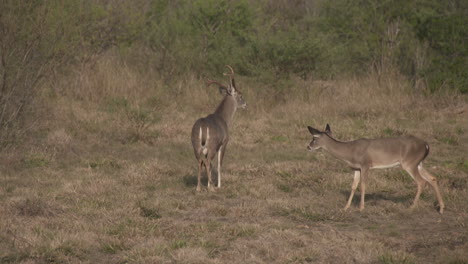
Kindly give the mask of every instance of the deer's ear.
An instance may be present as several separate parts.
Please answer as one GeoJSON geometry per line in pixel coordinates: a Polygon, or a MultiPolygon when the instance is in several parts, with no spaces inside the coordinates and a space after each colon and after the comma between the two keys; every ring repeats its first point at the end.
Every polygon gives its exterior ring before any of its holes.
{"type": "Polygon", "coordinates": [[[332,135],[332,132],[330,127],[329,124],[327,124],[325,129],[325,133],[329,135],[332,135]]]}
{"type": "Polygon", "coordinates": [[[314,136],[320,135],[321,132],[316,129],[312,128],[313,127],[308,126],[308,129],[310,133],[314,136]]]}

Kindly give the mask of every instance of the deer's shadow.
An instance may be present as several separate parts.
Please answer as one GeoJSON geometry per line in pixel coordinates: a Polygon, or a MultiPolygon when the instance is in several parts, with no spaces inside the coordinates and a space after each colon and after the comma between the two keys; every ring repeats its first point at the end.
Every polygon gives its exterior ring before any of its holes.
{"type": "MultiPolygon", "coordinates": [[[[367,193],[366,191],[365,199],[366,203],[369,202],[386,201],[390,201],[396,203],[402,203],[411,202],[411,198],[407,195],[400,195],[387,192],[383,192],[367,193]]],[[[357,205],[360,203],[360,199],[361,195],[359,191],[357,190],[356,189],[352,202],[353,205],[357,205]]],[[[350,191],[346,191],[342,190],[341,193],[345,198],[347,201],[348,197],[349,199],[350,191]]]]}
{"type": "MultiPolygon", "coordinates": [[[[188,174],[184,176],[183,177],[183,181],[186,187],[192,187],[197,186],[198,182],[198,172],[195,173],[197,174],[188,174]]],[[[202,175],[201,176],[201,183],[203,186],[207,186],[208,182],[208,177],[206,171],[203,171],[202,175]]],[[[218,178],[218,174],[216,170],[213,170],[212,173],[212,180],[214,185],[216,186],[217,184],[218,178]]]]}

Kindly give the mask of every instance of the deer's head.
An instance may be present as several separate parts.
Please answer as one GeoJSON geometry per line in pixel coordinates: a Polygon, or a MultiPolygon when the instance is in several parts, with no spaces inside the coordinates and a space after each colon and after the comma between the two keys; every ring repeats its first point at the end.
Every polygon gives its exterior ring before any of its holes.
{"type": "Polygon", "coordinates": [[[213,84],[218,84],[220,93],[225,95],[226,96],[232,96],[232,97],[235,101],[238,108],[246,109],[247,105],[244,99],[242,94],[236,87],[234,79],[234,71],[231,66],[227,65],[225,66],[230,69],[231,73],[225,73],[222,75],[229,76],[229,84],[226,86],[218,82],[214,81],[208,81],[208,85],[213,84]]]}
{"type": "Polygon", "coordinates": [[[307,147],[309,151],[314,151],[323,148],[327,140],[329,140],[332,134],[331,130],[329,125],[327,124],[324,132],[318,130],[309,126],[308,127],[309,132],[313,135],[313,140],[309,143],[308,147],[307,147]]]}

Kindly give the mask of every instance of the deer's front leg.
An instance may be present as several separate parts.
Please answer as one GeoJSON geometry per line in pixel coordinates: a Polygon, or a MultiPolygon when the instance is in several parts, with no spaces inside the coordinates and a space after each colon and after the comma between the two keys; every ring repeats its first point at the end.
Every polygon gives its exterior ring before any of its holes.
{"type": "Polygon", "coordinates": [[[217,187],[220,188],[221,186],[221,160],[223,148],[223,146],[221,146],[218,152],[218,164],[217,168],[218,172],[218,180],[217,187]]]}
{"type": "Polygon", "coordinates": [[[351,194],[350,195],[346,205],[344,209],[345,210],[347,210],[350,206],[356,190],[360,180],[360,174],[361,174],[359,170],[355,170],[354,178],[352,186],[351,194]]]}
{"type": "Polygon", "coordinates": [[[365,196],[366,182],[368,170],[368,168],[361,168],[361,175],[362,177],[361,182],[361,186],[360,188],[361,194],[360,209],[361,211],[364,210],[365,205],[365,196]]]}

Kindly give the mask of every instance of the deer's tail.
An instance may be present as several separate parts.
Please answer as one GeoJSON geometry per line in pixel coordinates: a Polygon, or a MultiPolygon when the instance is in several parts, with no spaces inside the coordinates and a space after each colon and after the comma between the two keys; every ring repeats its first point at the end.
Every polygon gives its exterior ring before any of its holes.
{"type": "Polygon", "coordinates": [[[430,150],[430,148],[428,144],[426,142],[425,147],[425,153],[423,157],[419,163],[418,166],[418,168],[421,168],[422,166],[423,161],[424,161],[429,154],[430,150]]]}
{"type": "Polygon", "coordinates": [[[430,149],[429,145],[426,143],[425,146],[426,149],[425,154],[422,160],[422,161],[429,155],[430,149]]]}
{"type": "Polygon", "coordinates": [[[201,126],[199,132],[200,151],[200,156],[205,162],[208,153],[208,149],[207,146],[209,139],[209,127],[206,128],[206,136],[204,140],[203,137],[203,130],[201,126]]]}

